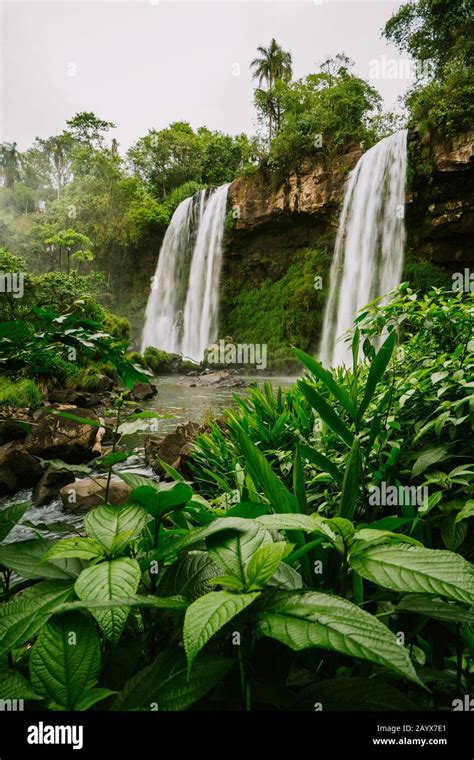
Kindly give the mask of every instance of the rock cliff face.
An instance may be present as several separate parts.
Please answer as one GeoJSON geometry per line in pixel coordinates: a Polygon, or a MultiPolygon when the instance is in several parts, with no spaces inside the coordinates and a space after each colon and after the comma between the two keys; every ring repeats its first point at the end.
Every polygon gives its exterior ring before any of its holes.
{"type": "Polygon", "coordinates": [[[291,172],[286,180],[276,185],[269,179],[259,174],[237,178],[229,188],[229,202],[234,218],[233,228],[225,237],[225,271],[237,276],[241,272],[278,279],[290,264],[295,251],[314,245],[322,246],[331,245],[337,230],[338,217],[347,176],[362,154],[361,147],[354,147],[330,166],[307,163],[303,165],[300,172],[291,172]]]}
{"type": "Polygon", "coordinates": [[[458,268],[460,263],[466,265],[474,263],[472,240],[474,232],[474,131],[448,140],[426,135],[420,138],[417,134],[410,135],[409,150],[412,180],[407,202],[407,218],[408,244],[417,255],[452,270],[458,268]]]}
{"type": "MultiPolygon", "coordinates": [[[[258,174],[236,179],[229,189],[229,202],[234,214],[233,228],[226,236],[225,272],[231,275],[243,274],[278,278],[290,263],[294,252],[308,246],[333,247],[347,173],[355,166],[362,153],[361,147],[354,147],[330,166],[305,164],[300,173],[293,172],[286,181],[272,187],[271,182],[258,174]]],[[[412,132],[409,136],[409,166],[407,212],[408,245],[416,255],[451,268],[461,261],[465,263],[474,260],[470,238],[474,231],[474,132],[448,140],[412,132]]]]}

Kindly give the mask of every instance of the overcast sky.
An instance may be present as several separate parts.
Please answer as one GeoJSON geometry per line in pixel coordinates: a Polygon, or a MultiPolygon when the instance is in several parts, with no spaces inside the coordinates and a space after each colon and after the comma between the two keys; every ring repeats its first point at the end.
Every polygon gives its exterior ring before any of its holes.
{"type": "MultiPolygon", "coordinates": [[[[79,111],[91,111],[117,125],[116,136],[123,152],[150,128],[162,129],[175,120],[188,120],[194,128],[202,125],[234,134],[241,132],[256,133],[256,121],[252,102],[254,85],[248,68],[258,45],[267,45],[273,36],[292,55],[295,79],[314,71],[317,63],[342,50],[355,61],[355,72],[368,80],[372,59],[399,59],[396,49],[381,38],[381,30],[388,19],[402,3],[389,0],[360,1],[318,0],[213,1],[147,0],[85,2],[81,0],[31,1],[1,0],[1,86],[0,140],[16,141],[22,151],[38,136],[43,137],[62,132],[66,120],[79,111]]],[[[387,108],[393,107],[410,82],[401,78],[370,80],[380,90],[387,108]]]]}

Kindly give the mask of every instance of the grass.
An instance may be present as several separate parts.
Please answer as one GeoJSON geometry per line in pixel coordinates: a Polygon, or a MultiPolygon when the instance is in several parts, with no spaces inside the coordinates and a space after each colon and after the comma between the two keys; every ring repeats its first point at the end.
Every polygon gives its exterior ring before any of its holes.
{"type": "Polygon", "coordinates": [[[29,379],[25,379],[14,381],[4,376],[0,376],[0,406],[29,407],[36,407],[40,406],[42,399],[41,393],[35,382],[29,379]]]}

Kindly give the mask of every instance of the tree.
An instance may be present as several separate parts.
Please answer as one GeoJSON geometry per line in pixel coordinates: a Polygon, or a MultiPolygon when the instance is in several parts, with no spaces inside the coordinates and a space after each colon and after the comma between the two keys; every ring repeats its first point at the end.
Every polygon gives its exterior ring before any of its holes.
{"type": "MultiPolygon", "coordinates": [[[[261,92],[261,86],[264,81],[267,85],[267,108],[268,120],[269,142],[272,140],[272,133],[273,123],[275,120],[277,132],[280,126],[281,116],[281,108],[278,98],[272,102],[272,93],[275,83],[279,80],[287,82],[291,79],[292,73],[292,57],[290,53],[283,50],[273,37],[268,48],[258,46],[257,50],[260,54],[260,57],[256,57],[250,64],[250,69],[253,70],[253,77],[258,80],[258,88],[261,92]]],[[[260,102],[263,103],[263,96],[260,94],[260,102]]]]}
{"type": "Polygon", "coordinates": [[[70,133],[74,139],[84,146],[98,150],[103,148],[105,133],[115,128],[115,123],[100,119],[92,112],[79,112],[72,118],[66,122],[70,133]]]}
{"type": "Polygon", "coordinates": [[[371,140],[372,132],[368,125],[369,117],[379,112],[381,99],[377,91],[366,82],[349,72],[350,61],[344,56],[322,63],[323,70],[295,82],[284,83],[280,80],[277,84],[282,105],[283,113],[281,128],[272,143],[268,160],[270,167],[284,173],[291,167],[295,167],[305,158],[325,157],[330,158],[343,153],[352,143],[371,140]]]}
{"type": "Polygon", "coordinates": [[[420,128],[434,130],[446,136],[451,136],[471,128],[474,111],[474,88],[473,84],[474,52],[474,16],[470,0],[412,0],[397,11],[388,21],[384,30],[385,37],[396,45],[400,50],[405,51],[417,62],[417,80],[404,99],[410,113],[410,122],[420,128]]]}
{"type": "Polygon", "coordinates": [[[81,262],[89,262],[93,260],[93,243],[86,235],[77,232],[71,229],[62,230],[53,236],[44,241],[48,251],[53,254],[58,252],[59,262],[59,268],[62,272],[62,256],[64,250],[67,256],[67,274],[70,274],[70,263],[71,259],[81,262]]]}
{"type": "Polygon", "coordinates": [[[384,30],[385,37],[418,61],[427,62],[433,65],[435,72],[439,74],[447,63],[455,58],[462,58],[468,65],[473,65],[474,35],[474,17],[470,0],[413,0],[400,8],[388,21],[384,30]]]}
{"type": "Polygon", "coordinates": [[[47,181],[56,191],[58,200],[60,198],[61,192],[71,178],[74,146],[74,140],[69,133],[63,132],[62,134],[44,139],[37,137],[32,149],[28,152],[30,161],[36,168],[37,173],[42,174],[47,181]]]}
{"type": "Polygon", "coordinates": [[[11,143],[5,142],[0,145],[0,166],[2,170],[2,174],[5,180],[5,186],[13,190],[15,187],[15,183],[19,176],[20,160],[20,155],[17,149],[17,143],[15,142],[11,143]]]}

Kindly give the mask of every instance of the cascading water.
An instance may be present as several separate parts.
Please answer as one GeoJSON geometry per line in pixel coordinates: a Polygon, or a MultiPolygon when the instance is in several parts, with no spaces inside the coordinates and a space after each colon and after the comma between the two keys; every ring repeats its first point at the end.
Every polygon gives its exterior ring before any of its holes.
{"type": "Polygon", "coordinates": [[[222,259],[222,243],[227,201],[228,183],[212,191],[204,190],[182,202],[175,211],[165,235],[160,252],[152,290],[148,301],[142,338],[142,352],[149,345],[171,353],[180,354],[195,361],[203,360],[205,348],[216,339],[218,326],[219,287],[222,259]]]}
{"type": "Polygon", "coordinates": [[[325,367],[351,363],[351,351],[348,343],[338,340],[352,325],[357,312],[364,306],[390,290],[398,284],[402,273],[405,241],[404,209],[407,154],[407,131],[403,130],[383,139],[363,155],[350,175],[344,198],[330,274],[329,294],[325,309],[319,356],[325,367]]]}

